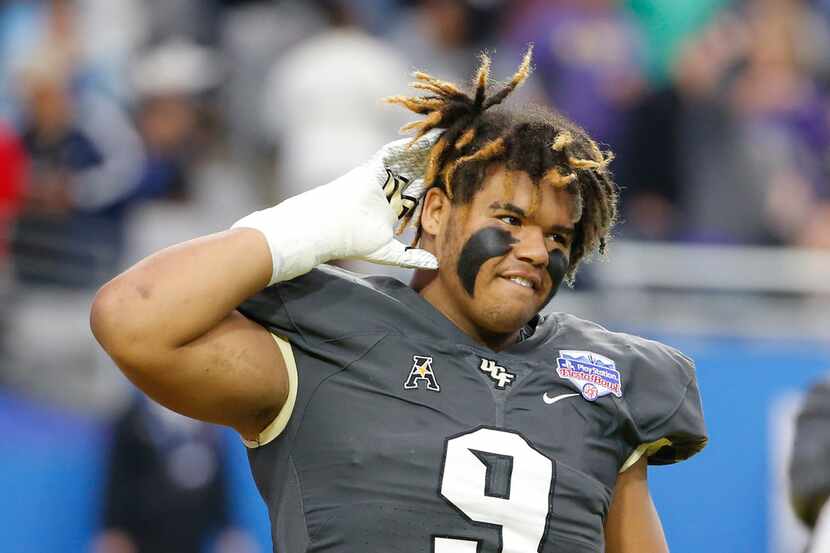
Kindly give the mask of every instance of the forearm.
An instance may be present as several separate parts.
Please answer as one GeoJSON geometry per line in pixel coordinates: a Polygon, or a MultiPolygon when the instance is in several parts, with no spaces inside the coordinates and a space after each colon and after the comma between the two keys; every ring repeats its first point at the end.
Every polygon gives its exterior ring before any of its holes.
{"type": "Polygon", "coordinates": [[[98,341],[132,381],[162,403],[205,418],[203,406],[210,411],[228,395],[227,383],[238,383],[240,371],[248,375],[249,386],[238,393],[249,404],[263,404],[269,412],[274,405],[268,401],[278,391],[257,399],[261,386],[254,386],[251,379],[268,383],[280,377],[281,354],[267,331],[233,311],[239,304],[271,283],[286,281],[306,273],[322,262],[342,258],[361,258],[394,265],[435,269],[438,263],[432,253],[408,247],[394,239],[394,226],[404,207],[404,190],[410,193],[408,181],[387,170],[384,159],[399,160],[401,167],[419,172],[435,136],[422,138],[419,149],[408,149],[406,139],[386,145],[372,160],[330,183],[294,197],[275,206],[250,214],[237,222],[231,230],[180,244],[150,256],[101,288],[93,304],[90,324],[98,341]],[[215,383],[215,402],[200,400],[207,378],[215,383]],[[420,152],[418,160],[408,158],[420,152]]]}
{"type": "Polygon", "coordinates": [[[240,303],[266,286],[271,276],[271,255],[264,237],[257,231],[249,229],[234,229],[189,241],[163,250],[143,260],[108,283],[99,291],[93,305],[91,320],[94,335],[114,358],[135,349],[151,346],[161,350],[181,347],[200,337],[221,322],[240,303]]]}

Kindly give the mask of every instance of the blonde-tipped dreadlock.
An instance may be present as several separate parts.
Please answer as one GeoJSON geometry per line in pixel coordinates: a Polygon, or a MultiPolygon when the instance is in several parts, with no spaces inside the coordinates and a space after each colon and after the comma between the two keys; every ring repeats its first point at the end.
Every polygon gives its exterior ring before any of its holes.
{"type": "Polygon", "coordinates": [[[485,110],[490,107],[499,104],[529,77],[531,70],[531,65],[533,48],[530,45],[524,56],[521,64],[509,83],[495,94],[487,99],[481,107],[485,110]]]}
{"type": "Polygon", "coordinates": [[[573,172],[563,175],[558,168],[551,168],[543,177],[543,181],[548,182],[557,188],[564,188],[573,182],[577,179],[577,175],[573,172]]]}
{"type": "Polygon", "coordinates": [[[456,150],[460,150],[471,142],[475,136],[475,129],[470,129],[466,130],[456,142],[454,146],[456,150]]]}
{"type": "Polygon", "coordinates": [[[452,185],[452,178],[458,166],[465,163],[477,161],[483,161],[492,159],[505,152],[505,144],[503,138],[499,138],[488,143],[481,148],[470,154],[462,157],[447,165],[447,169],[444,174],[444,179],[445,191],[450,198],[453,198],[452,185]]]}
{"type": "MultiPolygon", "coordinates": [[[[469,94],[456,85],[422,72],[415,72],[412,87],[426,92],[426,96],[394,96],[386,99],[388,103],[398,104],[424,117],[403,127],[401,131],[414,133],[413,142],[434,128],[445,129],[430,152],[424,177],[426,187],[440,187],[454,203],[468,203],[483,185],[488,165],[501,162],[509,170],[526,172],[537,185],[549,185],[568,190],[576,196],[575,204],[581,213],[572,242],[568,280],[572,280],[580,260],[594,251],[604,252],[617,216],[617,191],[608,167],[614,155],[603,151],[582,129],[562,116],[540,108],[528,108],[518,111],[505,108],[501,103],[527,79],[531,72],[532,50],[531,46],[525,54],[519,67],[509,81],[500,85],[490,80],[491,58],[483,53],[469,94]]],[[[535,190],[531,208],[537,207],[541,195],[535,190]]]]}
{"type": "Polygon", "coordinates": [[[573,135],[568,131],[561,131],[556,137],[552,146],[552,150],[561,152],[566,147],[573,143],[573,135]]]}
{"type": "Polygon", "coordinates": [[[474,103],[477,106],[482,106],[485,98],[486,89],[490,74],[491,60],[486,54],[482,54],[480,67],[478,68],[476,78],[476,93],[474,103]]]}

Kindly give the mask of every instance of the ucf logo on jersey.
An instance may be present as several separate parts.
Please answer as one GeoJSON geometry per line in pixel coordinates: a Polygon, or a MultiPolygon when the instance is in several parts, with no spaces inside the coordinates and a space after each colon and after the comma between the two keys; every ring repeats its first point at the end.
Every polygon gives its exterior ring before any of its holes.
{"type": "Polygon", "coordinates": [[[483,358],[481,358],[480,370],[488,374],[495,382],[497,388],[504,389],[511,384],[515,378],[515,374],[511,373],[503,367],[497,365],[495,361],[483,358]]]}

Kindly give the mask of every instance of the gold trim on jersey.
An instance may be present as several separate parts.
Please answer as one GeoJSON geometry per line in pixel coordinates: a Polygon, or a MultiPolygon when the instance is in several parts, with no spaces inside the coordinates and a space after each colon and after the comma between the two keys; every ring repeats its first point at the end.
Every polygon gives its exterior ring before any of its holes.
{"type": "Polygon", "coordinates": [[[294,408],[296,400],[298,384],[298,376],[296,364],[292,349],[290,343],[282,337],[272,334],[272,336],[279,348],[281,353],[287,370],[289,390],[287,399],[281,410],[275,418],[259,435],[255,441],[252,441],[242,438],[242,442],[249,448],[256,448],[264,445],[276,439],[283,431],[287,425],[294,408]]]}
{"type": "Polygon", "coordinates": [[[648,457],[654,454],[661,449],[661,448],[672,444],[671,440],[665,437],[650,443],[642,444],[636,448],[624,463],[618,473],[622,473],[632,466],[644,456],[648,457]]]}

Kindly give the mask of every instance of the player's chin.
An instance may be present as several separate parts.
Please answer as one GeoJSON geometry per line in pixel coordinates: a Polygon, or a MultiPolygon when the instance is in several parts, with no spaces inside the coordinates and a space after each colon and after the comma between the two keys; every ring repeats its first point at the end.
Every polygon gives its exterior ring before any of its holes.
{"type": "Polygon", "coordinates": [[[489,333],[497,335],[507,335],[515,333],[530,321],[536,313],[525,309],[519,310],[505,309],[503,306],[491,311],[482,325],[489,333]]]}
{"type": "Polygon", "coordinates": [[[509,334],[517,331],[529,322],[538,312],[541,305],[540,301],[521,300],[515,297],[503,297],[501,298],[492,298],[495,300],[491,305],[487,318],[487,329],[494,334],[509,334]]]}

